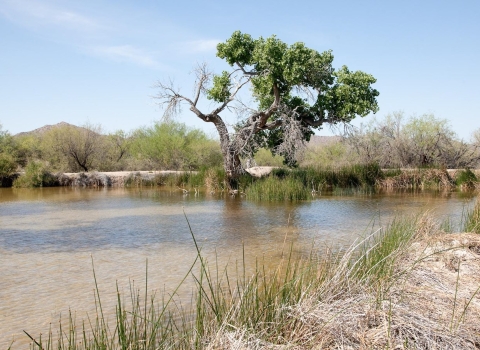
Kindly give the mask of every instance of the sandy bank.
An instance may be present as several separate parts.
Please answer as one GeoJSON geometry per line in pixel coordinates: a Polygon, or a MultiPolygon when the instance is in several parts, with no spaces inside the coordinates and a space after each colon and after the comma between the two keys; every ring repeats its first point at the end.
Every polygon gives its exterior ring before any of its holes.
{"type": "MultiPolygon", "coordinates": [[[[160,171],[128,171],[106,172],[95,172],[97,171],[86,173],[64,173],[64,184],[68,184],[74,186],[106,186],[121,187],[125,185],[125,180],[132,176],[139,177],[145,180],[151,180],[158,176],[164,176],[173,174],[198,173],[195,171],[183,171],[164,170],[160,171]]],[[[245,170],[254,177],[260,177],[269,174],[274,167],[253,167],[245,170]]]]}

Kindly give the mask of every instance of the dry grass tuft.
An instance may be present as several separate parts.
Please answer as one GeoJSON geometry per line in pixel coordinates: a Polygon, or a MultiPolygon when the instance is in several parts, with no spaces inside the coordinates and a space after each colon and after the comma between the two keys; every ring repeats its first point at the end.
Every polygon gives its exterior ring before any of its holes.
{"type": "Polygon", "coordinates": [[[389,189],[396,188],[451,188],[455,186],[455,182],[446,170],[434,169],[416,169],[412,170],[404,170],[398,175],[377,180],[376,186],[389,189]]]}
{"type": "Polygon", "coordinates": [[[254,330],[238,329],[221,330],[211,341],[207,349],[480,349],[480,236],[472,234],[440,234],[431,217],[425,216],[418,220],[414,240],[396,262],[393,275],[373,287],[371,283],[362,283],[346,274],[346,266],[339,263],[340,273],[321,286],[318,292],[307,296],[295,305],[287,306],[288,318],[278,325],[276,342],[267,334],[254,334],[254,330]]]}

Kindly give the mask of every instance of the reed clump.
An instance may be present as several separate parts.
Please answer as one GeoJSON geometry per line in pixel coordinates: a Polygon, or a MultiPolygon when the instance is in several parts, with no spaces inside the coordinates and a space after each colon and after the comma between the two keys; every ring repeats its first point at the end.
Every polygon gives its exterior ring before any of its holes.
{"type": "Polygon", "coordinates": [[[463,189],[475,189],[476,185],[478,182],[477,176],[469,168],[465,168],[467,169],[458,172],[455,177],[455,181],[456,185],[461,187],[463,189]]]}
{"type": "Polygon", "coordinates": [[[229,275],[226,268],[211,267],[192,233],[192,240],[198,252],[186,277],[192,276],[196,284],[195,298],[190,309],[175,302],[176,290],[159,300],[131,287],[128,306],[119,292],[114,322],[109,324],[97,289],[95,300],[97,311],[96,317],[79,326],[71,316],[55,337],[53,330],[44,338],[30,336],[33,349],[155,349],[164,348],[187,349],[270,349],[285,348],[298,349],[321,348],[329,349],[350,348],[407,348],[477,349],[480,342],[477,326],[480,322],[480,302],[478,298],[480,281],[480,235],[441,233],[437,224],[428,215],[412,218],[397,219],[386,227],[370,234],[346,249],[313,252],[307,256],[296,256],[293,249],[287,250],[276,269],[268,271],[260,262],[252,276],[245,276],[245,260],[235,276],[229,275]]]}
{"type": "Polygon", "coordinates": [[[346,188],[366,188],[373,187],[379,178],[383,178],[382,170],[375,164],[368,164],[366,165],[357,165],[334,169],[304,168],[306,169],[287,169],[283,168],[273,169],[271,174],[263,178],[254,181],[246,187],[247,198],[270,201],[291,200],[305,200],[320,192],[325,189],[346,188]]]}
{"type": "Polygon", "coordinates": [[[270,176],[263,179],[255,181],[251,185],[247,187],[245,191],[249,199],[268,201],[275,201],[290,200],[288,201],[306,200],[310,194],[308,189],[303,182],[298,179],[288,177],[280,180],[272,176],[270,176]]]}
{"type": "Polygon", "coordinates": [[[204,181],[207,192],[212,193],[214,193],[218,191],[222,191],[226,188],[225,179],[225,173],[223,169],[219,168],[213,168],[205,171],[205,176],[204,181]]]}
{"type": "Polygon", "coordinates": [[[466,232],[470,232],[479,234],[480,232],[480,202],[477,198],[477,201],[474,206],[473,209],[467,212],[464,218],[464,231],[466,232]]]}

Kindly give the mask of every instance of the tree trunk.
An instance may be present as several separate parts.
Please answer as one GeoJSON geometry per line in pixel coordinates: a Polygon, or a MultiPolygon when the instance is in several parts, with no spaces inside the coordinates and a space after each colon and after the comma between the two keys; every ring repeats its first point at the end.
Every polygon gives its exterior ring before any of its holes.
{"type": "MultiPolygon", "coordinates": [[[[238,189],[238,179],[244,172],[240,159],[237,152],[233,147],[229,146],[227,149],[227,154],[224,153],[224,167],[226,174],[226,178],[228,186],[230,190],[234,190],[238,189]]],[[[224,148],[222,146],[222,153],[224,148]]]]}
{"type": "Polygon", "coordinates": [[[226,125],[220,117],[218,117],[213,121],[217,129],[220,139],[221,150],[223,155],[224,161],[224,167],[226,174],[226,183],[230,190],[234,190],[238,189],[238,180],[239,176],[243,174],[244,170],[241,163],[239,155],[239,151],[233,143],[231,142],[226,125]]]}

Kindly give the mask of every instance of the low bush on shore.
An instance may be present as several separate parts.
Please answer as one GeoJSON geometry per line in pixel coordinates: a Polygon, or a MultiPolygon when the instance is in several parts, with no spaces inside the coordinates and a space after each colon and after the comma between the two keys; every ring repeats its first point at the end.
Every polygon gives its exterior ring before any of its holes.
{"type": "Polygon", "coordinates": [[[49,172],[48,171],[46,166],[44,163],[37,161],[32,161],[27,164],[24,174],[21,175],[13,181],[13,187],[44,187],[59,186],[60,184],[57,177],[49,172]]]}

